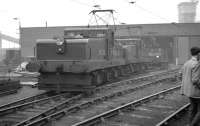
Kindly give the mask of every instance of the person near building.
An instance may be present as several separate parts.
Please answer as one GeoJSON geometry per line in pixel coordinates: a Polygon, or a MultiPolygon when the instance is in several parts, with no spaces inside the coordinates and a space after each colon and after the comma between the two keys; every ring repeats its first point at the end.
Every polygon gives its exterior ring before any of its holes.
{"type": "Polygon", "coordinates": [[[194,84],[193,85],[192,78],[192,70],[197,66],[199,62],[198,61],[198,54],[200,54],[200,48],[198,47],[192,47],[190,50],[190,51],[192,58],[185,62],[181,70],[182,76],[181,93],[182,94],[188,97],[190,101],[190,113],[189,122],[189,126],[197,126],[200,121],[200,88],[194,84]]]}

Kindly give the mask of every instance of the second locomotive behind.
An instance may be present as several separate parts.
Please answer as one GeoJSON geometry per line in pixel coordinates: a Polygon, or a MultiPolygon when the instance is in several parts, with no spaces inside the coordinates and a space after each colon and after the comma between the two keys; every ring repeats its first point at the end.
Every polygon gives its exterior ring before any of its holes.
{"type": "Polygon", "coordinates": [[[113,30],[109,28],[72,28],[64,30],[64,37],[61,39],[49,39],[37,40],[36,49],[36,56],[37,62],[39,66],[39,71],[40,75],[38,79],[38,88],[43,90],[66,91],[86,91],[91,90],[100,85],[106,82],[108,82],[125,74],[129,73],[138,72],[149,69],[152,69],[156,67],[161,67],[166,64],[166,60],[162,56],[162,49],[152,47],[148,49],[144,47],[141,39],[115,39],[113,30]],[[147,51],[149,55],[145,55],[147,51]]]}

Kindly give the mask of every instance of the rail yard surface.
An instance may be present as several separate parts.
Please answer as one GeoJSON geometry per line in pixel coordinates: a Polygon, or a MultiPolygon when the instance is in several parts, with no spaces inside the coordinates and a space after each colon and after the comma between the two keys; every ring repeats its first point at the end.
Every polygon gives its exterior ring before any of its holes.
{"type": "MultiPolygon", "coordinates": [[[[172,69],[170,70],[160,70],[139,75],[122,77],[114,82],[98,87],[94,90],[92,94],[74,93],[52,93],[39,90],[36,88],[32,88],[28,86],[24,86],[14,95],[3,96],[0,100],[0,124],[3,126],[41,126],[45,125],[60,126],[70,125],[77,126],[87,125],[108,126],[122,125],[129,126],[152,126],[156,125],[159,126],[169,124],[176,124],[177,122],[173,121],[177,112],[182,107],[189,103],[186,97],[179,95],[180,79],[179,69],[172,69]]],[[[186,120],[183,120],[176,125],[181,123],[184,124],[186,120]]]]}

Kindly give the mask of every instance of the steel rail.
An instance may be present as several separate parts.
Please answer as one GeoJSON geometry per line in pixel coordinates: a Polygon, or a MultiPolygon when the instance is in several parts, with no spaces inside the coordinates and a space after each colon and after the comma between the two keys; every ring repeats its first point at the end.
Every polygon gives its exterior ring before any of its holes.
{"type": "Polygon", "coordinates": [[[17,93],[18,89],[16,89],[12,90],[3,92],[0,92],[0,97],[11,94],[17,93]]]}
{"type": "Polygon", "coordinates": [[[37,103],[47,101],[58,97],[62,97],[61,96],[69,94],[70,93],[62,93],[64,94],[60,94],[53,96],[41,99],[30,102],[29,102],[22,104],[14,106],[11,106],[11,107],[0,110],[0,117],[5,115],[8,114],[12,113],[18,110],[28,106],[33,106],[37,103]]]}
{"type": "Polygon", "coordinates": [[[67,105],[75,100],[76,100],[80,99],[83,95],[84,94],[80,94],[76,96],[66,100],[67,101],[65,101],[54,107],[50,108],[44,112],[41,113],[33,117],[29,118],[28,119],[16,124],[15,126],[23,126],[29,123],[34,121],[34,120],[42,118],[52,114],[63,109],[63,108],[67,107],[67,105]]]}
{"type": "Polygon", "coordinates": [[[147,96],[138,100],[136,100],[132,102],[126,104],[111,110],[98,115],[83,121],[75,124],[71,126],[80,126],[89,125],[93,125],[100,122],[106,118],[112,117],[113,116],[119,114],[121,110],[124,110],[128,108],[129,107],[134,107],[138,106],[143,103],[148,102],[148,101],[156,98],[160,96],[161,95],[171,92],[180,88],[180,85],[166,90],[164,90],[160,92],[147,96]]]}
{"type": "Polygon", "coordinates": [[[177,75],[177,76],[181,75],[177,72],[179,72],[179,69],[172,69],[174,70],[167,71],[156,73],[149,75],[142,76],[135,78],[128,79],[126,80],[121,80],[123,81],[113,83],[99,87],[95,89],[95,91],[102,90],[106,88],[115,86],[123,84],[132,83],[136,81],[141,81],[151,79],[155,79],[157,77],[163,76],[171,73],[177,75]]]}
{"type": "Polygon", "coordinates": [[[44,97],[48,95],[49,92],[43,92],[45,93],[40,93],[40,94],[29,97],[27,97],[23,99],[18,100],[13,102],[7,103],[9,104],[2,105],[0,106],[0,110],[13,106],[20,105],[21,104],[25,104],[23,103],[34,101],[44,97]]]}
{"type": "Polygon", "coordinates": [[[145,83],[147,84],[139,85],[139,86],[126,90],[128,89],[121,91],[117,91],[119,92],[112,93],[109,95],[107,95],[100,97],[97,98],[86,102],[78,105],[73,106],[65,110],[63,110],[53,114],[47,116],[28,124],[25,126],[32,126],[37,125],[44,124],[50,121],[51,120],[58,119],[56,118],[61,118],[61,117],[73,112],[75,112],[80,109],[83,108],[88,107],[88,106],[98,102],[103,101],[109,98],[111,98],[115,96],[123,95],[123,94],[131,92],[136,90],[139,89],[143,88],[149,85],[153,84],[157,82],[159,82],[162,80],[156,80],[156,81],[145,83]]]}
{"type": "Polygon", "coordinates": [[[170,115],[160,122],[161,123],[156,124],[156,126],[166,126],[168,121],[172,119],[177,115],[179,114],[190,106],[190,103],[188,103],[186,104],[176,111],[170,115]]]}

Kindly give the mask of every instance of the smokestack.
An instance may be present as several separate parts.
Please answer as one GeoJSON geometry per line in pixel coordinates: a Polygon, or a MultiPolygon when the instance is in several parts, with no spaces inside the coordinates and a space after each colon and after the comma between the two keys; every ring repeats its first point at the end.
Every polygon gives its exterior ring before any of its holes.
{"type": "Polygon", "coordinates": [[[191,2],[181,2],[178,6],[179,19],[179,23],[193,23],[195,22],[196,14],[196,8],[198,3],[199,2],[195,0],[191,0],[191,2]]]}
{"type": "Polygon", "coordinates": [[[0,62],[1,62],[3,58],[3,54],[2,43],[2,39],[1,30],[0,32],[0,62]]]}
{"type": "Polygon", "coordinates": [[[2,36],[1,38],[2,34],[1,36],[1,30],[0,33],[0,52],[2,48],[2,36]]]}

